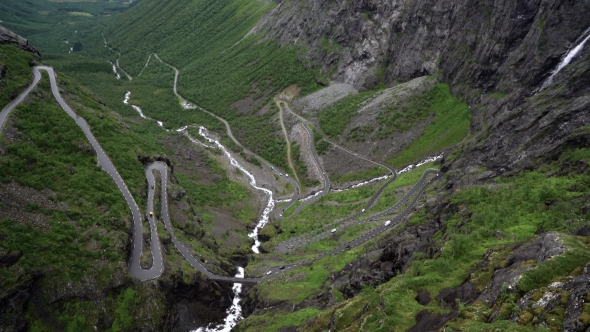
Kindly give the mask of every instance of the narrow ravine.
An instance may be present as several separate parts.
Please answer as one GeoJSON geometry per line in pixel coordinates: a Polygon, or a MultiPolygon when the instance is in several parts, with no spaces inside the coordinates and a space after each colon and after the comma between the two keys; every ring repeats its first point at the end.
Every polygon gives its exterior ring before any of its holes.
{"type": "MultiPolygon", "coordinates": [[[[275,205],[275,201],[271,190],[259,186],[253,174],[251,173],[233,157],[229,150],[217,140],[210,137],[207,129],[201,125],[199,128],[199,135],[207,142],[212,145],[207,144],[190,136],[187,131],[187,126],[175,130],[184,134],[191,142],[206,147],[220,149],[229,160],[229,164],[240,170],[248,179],[249,184],[255,189],[261,191],[268,197],[268,201],[253,231],[247,235],[255,241],[251,249],[255,254],[259,254],[261,243],[258,238],[258,233],[270,220],[269,216],[275,205]]],[[[232,288],[234,295],[231,307],[226,310],[227,315],[223,323],[213,327],[201,327],[193,332],[230,331],[239,321],[243,319],[242,310],[240,303],[241,300],[242,282],[235,282],[238,280],[232,280],[234,283],[232,288]]],[[[193,109],[200,108],[188,102],[177,93],[176,88],[177,79],[179,73],[177,69],[168,64],[175,72],[174,92],[180,100],[184,109],[193,109]]],[[[129,103],[131,91],[127,91],[124,98],[123,103],[132,106],[137,113],[144,119],[153,120],[145,115],[139,106],[133,105],[129,103]]],[[[429,158],[415,165],[410,165],[400,172],[401,173],[428,162],[441,158],[442,154],[440,156],[429,158]]],[[[390,177],[387,176],[365,181],[351,187],[350,189],[390,177]]],[[[234,277],[234,279],[244,279],[244,267],[236,266],[238,272],[234,277]]],[[[312,200],[321,194],[329,191],[329,184],[327,190],[314,194],[301,201],[308,201],[312,200]]],[[[148,66],[152,54],[150,54],[142,70],[148,66]]],[[[115,72],[119,67],[118,63],[112,67],[115,72]]],[[[164,127],[161,121],[155,120],[159,126],[164,127]]],[[[231,132],[227,123],[223,121],[225,123],[231,138],[231,132]]],[[[166,65],[155,53],[153,55],[160,61],[166,65]]],[[[209,276],[213,278],[214,274],[209,276]]]]}
{"type": "Polygon", "coordinates": [[[252,173],[251,173],[242,166],[220,142],[207,136],[208,131],[205,127],[201,126],[199,128],[199,134],[210,143],[212,143],[224,153],[229,160],[231,165],[237,168],[245,174],[249,179],[249,184],[255,189],[264,192],[268,198],[268,202],[256,226],[252,232],[248,234],[249,237],[254,239],[255,243],[251,248],[254,253],[259,254],[259,248],[261,243],[258,239],[258,231],[262,228],[269,222],[269,214],[274,209],[275,203],[273,199],[273,194],[271,190],[258,186],[255,178],[252,173]]]}
{"type": "MultiPolygon", "coordinates": [[[[234,297],[231,305],[226,311],[227,315],[223,323],[211,328],[201,327],[191,332],[230,332],[237,323],[243,319],[242,313],[241,300],[240,296],[242,289],[243,284],[239,283],[234,283],[232,289],[234,293],[234,297]]],[[[234,276],[237,278],[244,278],[244,267],[238,267],[238,273],[234,276]]]]}
{"type": "MultiPolygon", "coordinates": [[[[203,137],[206,141],[213,144],[222,151],[229,160],[231,165],[237,168],[249,178],[249,183],[254,189],[262,191],[268,198],[268,202],[261,216],[254,229],[248,236],[254,239],[255,242],[251,249],[254,253],[259,254],[259,248],[261,244],[258,238],[258,231],[269,222],[269,214],[274,209],[275,203],[273,199],[273,194],[271,190],[257,186],[255,176],[247,170],[233,157],[226,147],[216,140],[208,136],[208,131],[204,126],[199,126],[199,135],[203,137]]],[[[233,288],[234,296],[231,307],[226,311],[227,315],[223,324],[217,326],[213,328],[200,328],[195,332],[206,332],[225,331],[229,332],[239,321],[243,319],[242,313],[242,309],[240,304],[241,298],[242,283],[234,283],[233,288]]],[[[238,267],[238,273],[235,277],[244,278],[244,267],[238,267]]],[[[186,127],[180,129],[186,132],[186,127]]]]}

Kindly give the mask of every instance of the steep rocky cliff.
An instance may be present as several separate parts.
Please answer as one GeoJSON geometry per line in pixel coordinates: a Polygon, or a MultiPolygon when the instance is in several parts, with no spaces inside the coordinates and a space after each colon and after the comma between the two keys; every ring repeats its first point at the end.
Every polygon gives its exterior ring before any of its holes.
{"type": "Polygon", "coordinates": [[[555,77],[554,83],[542,93],[535,94],[566,53],[586,36],[590,27],[590,3],[586,1],[458,1],[327,1],[296,0],[292,1],[277,1],[277,6],[260,21],[253,31],[262,32],[284,44],[296,44],[302,49],[301,57],[312,63],[320,64],[324,75],[336,81],[350,83],[358,89],[372,88],[380,78],[391,86],[417,77],[439,73],[439,81],[450,83],[453,92],[468,101],[474,115],[471,128],[474,135],[468,156],[470,163],[480,163],[492,169],[521,169],[533,158],[554,156],[565,143],[582,145],[588,142],[586,136],[570,137],[576,130],[589,124],[588,112],[584,112],[588,107],[589,74],[588,53],[582,53],[577,60],[555,77]]]}
{"type": "Polygon", "coordinates": [[[41,54],[31,45],[29,44],[28,40],[5,28],[0,25],[0,44],[12,44],[23,50],[30,52],[34,54],[39,58],[41,58],[41,54]]]}
{"type": "MultiPolygon", "coordinates": [[[[455,191],[481,186],[493,191],[503,181],[512,181],[525,173],[542,169],[543,177],[575,176],[587,172],[588,160],[565,160],[564,151],[589,148],[590,144],[590,55],[588,44],[552,80],[551,84],[544,84],[568,52],[581,43],[590,33],[590,1],[529,0],[509,1],[344,1],[282,0],[252,29],[286,45],[299,46],[302,63],[317,64],[323,69],[317,79],[349,83],[359,90],[372,89],[380,80],[390,86],[426,75],[433,75],[441,82],[449,83],[452,93],[468,103],[473,115],[469,135],[457,146],[446,153],[440,169],[445,173],[445,187],[419,214],[420,225],[402,227],[338,273],[329,276],[318,295],[305,306],[326,309],[318,316],[292,331],[366,329],[370,322],[385,322],[391,318],[376,312],[385,310],[388,286],[391,291],[405,281],[393,281],[379,288],[379,309],[371,310],[371,296],[362,291],[381,285],[411,269],[413,275],[420,276],[420,270],[413,262],[444,256],[454,242],[452,233],[471,234],[477,226],[469,226],[475,217],[466,197],[456,198],[455,191]],[[334,288],[351,300],[339,305],[334,288]]],[[[576,271],[564,266],[559,283],[551,286],[539,283],[535,288],[516,282],[531,268],[563,252],[563,246],[553,241],[555,237],[571,239],[569,235],[548,233],[540,226],[530,244],[498,230],[488,230],[491,237],[513,239],[515,246],[489,249],[482,261],[465,272],[461,286],[442,290],[434,301],[425,290],[416,294],[416,301],[424,307],[433,301],[450,310],[443,315],[431,314],[432,308],[415,315],[414,331],[435,330],[454,319],[453,328],[480,330],[482,325],[461,325],[465,322],[510,320],[521,325],[581,331],[588,327],[582,297],[588,294],[582,280],[587,280],[586,255],[574,263],[576,271]],[[540,258],[534,256],[545,249],[556,250],[555,254],[540,258]],[[475,305],[470,309],[464,310],[465,303],[475,305]],[[490,259],[495,254],[502,260],[490,259]]],[[[587,216],[587,196],[574,198],[558,197],[546,201],[539,209],[550,210],[557,204],[569,205],[571,215],[587,216]]],[[[587,224],[587,219],[570,219],[565,214],[558,217],[559,229],[578,235],[588,235],[582,231],[574,231],[574,221],[587,224]]],[[[250,312],[264,312],[264,300],[254,296],[250,312]]],[[[587,238],[576,238],[575,243],[587,243],[587,238]]]]}

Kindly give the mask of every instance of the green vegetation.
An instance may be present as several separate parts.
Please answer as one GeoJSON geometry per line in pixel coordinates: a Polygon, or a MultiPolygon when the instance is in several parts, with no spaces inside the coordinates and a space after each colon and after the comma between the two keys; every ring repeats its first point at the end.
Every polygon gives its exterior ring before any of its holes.
{"type": "Polygon", "coordinates": [[[311,129],[313,133],[314,142],[314,146],[318,155],[323,155],[330,147],[330,143],[323,139],[323,137],[315,128],[315,126],[310,126],[311,129]]]}
{"type": "Polygon", "coordinates": [[[413,162],[417,161],[421,158],[435,154],[446,148],[453,146],[461,141],[467,133],[469,128],[471,116],[469,107],[465,103],[458,100],[450,93],[450,87],[446,84],[438,83],[434,89],[432,99],[428,112],[435,112],[436,115],[432,121],[425,129],[421,136],[416,139],[401,153],[389,159],[388,162],[395,167],[402,167],[413,162]]]}
{"type": "Polygon", "coordinates": [[[346,136],[346,140],[349,141],[360,142],[365,141],[367,135],[371,133],[373,131],[373,127],[372,126],[367,124],[367,125],[362,126],[358,126],[352,129],[351,130],[346,136]]]}
{"type": "Polygon", "coordinates": [[[298,326],[305,321],[311,319],[320,312],[318,309],[310,308],[306,308],[293,312],[275,312],[262,315],[257,315],[247,319],[240,324],[239,331],[273,332],[278,330],[283,327],[294,326],[298,326]]]}
{"type": "Polygon", "coordinates": [[[4,77],[0,79],[0,104],[2,108],[8,104],[11,99],[13,99],[21,93],[32,83],[33,79],[32,71],[29,65],[30,61],[37,59],[33,54],[19,49],[15,45],[3,44],[0,47],[0,72],[4,70],[6,71],[4,77]]]}
{"type": "MultiPolygon", "coordinates": [[[[420,290],[427,289],[434,298],[442,289],[459,286],[468,276],[481,291],[491,279],[496,266],[506,259],[515,243],[526,241],[533,237],[538,230],[568,232],[580,226],[588,216],[581,208],[583,201],[578,198],[590,189],[590,175],[573,172],[563,176],[548,176],[561,167],[566,173],[573,157],[582,156],[587,163],[590,149],[577,149],[564,152],[559,162],[538,171],[530,171],[513,178],[497,180],[495,184],[462,189],[454,193],[450,201],[455,207],[445,223],[445,229],[434,236],[441,252],[430,259],[419,253],[415,253],[414,261],[408,270],[373,290],[368,288],[359,295],[323,311],[305,325],[306,330],[325,330],[331,317],[336,316],[336,326],[347,326],[354,330],[361,328],[372,331],[406,330],[415,324],[414,316],[423,309],[440,314],[448,313],[433,300],[428,306],[421,306],[413,299],[420,290]],[[478,267],[483,255],[490,247],[493,252],[490,265],[478,267]],[[363,312],[362,308],[372,303],[383,304],[374,310],[363,312]],[[569,221],[562,220],[567,213],[569,221]]],[[[453,329],[494,331],[498,329],[513,331],[530,331],[529,327],[517,325],[506,320],[520,295],[530,290],[545,287],[551,282],[579,273],[580,269],[590,258],[590,247],[585,238],[562,236],[562,240],[568,248],[566,253],[540,264],[526,273],[518,284],[518,293],[506,293],[500,297],[501,315],[492,325],[485,323],[494,310],[481,303],[461,307],[461,315],[448,324],[453,329]]],[[[558,308],[548,313],[544,318],[552,331],[559,331],[563,308],[561,303],[558,308]]],[[[521,315],[522,322],[530,321],[539,314],[528,312],[521,315]]],[[[411,223],[422,222],[430,218],[420,213],[412,218],[411,223]]],[[[408,172],[407,179],[414,176],[408,172]]]]}
{"type": "Polygon", "coordinates": [[[187,98],[229,120],[237,116],[236,111],[228,106],[234,101],[252,95],[256,96],[253,87],[255,82],[260,95],[266,90],[279,91],[290,84],[299,84],[305,94],[317,88],[313,78],[313,73],[304,69],[298,61],[295,48],[287,47],[279,48],[277,44],[269,40],[261,40],[261,36],[253,35],[245,36],[252,27],[274,4],[265,5],[261,3],[244,0],[235,1],[225,0],[221,1],[213,0],[190,2],[176,0],[163,3],[159,1],[148,0],[127,11],[117,20],[110,23],[106,36],[122,52],[121,63],[131,73],[138,73],[143,65],[148,54],[155,51],[164,60],[178,67],[181,72],[179,79],[179,93],[187,98]],[[182,26],[184,30],[178,31],[177,26],[182,26]]]}
{"type": "Polygon", "coordinates": [[[133,315],[135,311],[133,307],[141,305],[140,298],[136,296],[138,293],[131,288],[126,288],[122,293],[117,300],[118,305],[114,313],[114,321],[111,327],[110,331],[121,331],[130,329],[133,325],[133,315]]]}
{"type": "MultiPolygon", "coordinates": [[[[67,284],[77,287],[83,278],[92,278],[100,289],[111,283],[111,277],[127,272],[119,264],[124,258],[130,222],[127,204],[108,174],[96,167],[96,157],[83,133],[71,118],[53,101],[46,73],[29,103],[19,105],[12,113],[3,131],[16,129],[16,136],[9,142],[2,136],[2,142],[6,148],[4,154],[0,156],[0,185],[5,191],[8,186],[15,186],[23,197],[13,197],[20,206],[17,220],[7,218],[0,220],[0,228],[3,249],[21,252],[22,256],[13,266],[0,268],[1,289],[9,289],[35,275],[39,285],[60,291],[67,284]]],[[[60,321],[67,324],[65,330],[74,331],[88,326],[84,317],[78,314],[84,307],[83,303],[77,304],[64,300],[62,308],[56,311],[60,321]]],[[[27,314],[32,324],[31,330],[50,331],[56,329],[42,323],[40,307],[31,306],[27,314]]]]}
{"type": "Polygon", "coordinates": [[[200,206],[207,205],[215,207],[218,206],[231,206],[248,197],[249,192],[243,185],[229,180],[225,174],[225,170],[222,170],[222,178],[221,180],[209,185],[195,183],[189,176],[182,174],[176,174],[179,184],[184,188],[194,203],[200,206]]]}
{"type": "Polygon", "coordinates": [[[234,134],[245,146],[251,147],[252,151],[268,161],[272,164],[286,170],[289,169],[287,158],[287,150],[284,139],[281,132],[277,131],[271,120],[273,116],[270,112],[257,117],[248,117],[237,120],[231,123],[234,134]]]}
{"type": "MultiPolygon", "coordinates": [[[[100,103],[100,99],[86,88],[82,87],[73,79],[58,73],[58,85],[63,86],[66,93],[61,94],[73,110],[85,119],[96,138],[117,169],[132,193],[136,193],[143,189],[145,184],[145,177],[142,165],[138,160],[138,156],[164,155],[164,151],[158,142],[167,134],[153,122],[146,122],[133,128],[124,123],[119,115],[100,103]]],[[[142,207],[145,203],[145,198],[136,196],[137,203],[142,207]]]]}
{"type": "MultiPolygon", "coordinates": [[[[111,331],[129,330],[146,321],[138,302],[145,303],[146,292],[138,287],[128,288],[121,294],[106,294],[106,304],[97,306],[94,302],[71,297],[72,290],[86,288],[90,282],[98,293],[111,290],[113,279],[126,283],[129,277],[125,260],[130,227],[129,208],[109,175],[96,166],[96,155],[83,133],[71,118],[58,106],[51,92],[47,75],[44,71],[43,78],[26,102],[20,104],[11,114],[0,136],[0,190],[12,198],[8,211],[11,218],[0,217],[0,234],[2,250],[23,254],[13,266],[0,268],[0,289],[9,290],[35,283],[34,288],[42,300],[28,306],[26,315],[31,331],[84,331],[101,320],[103,313],[114,319],[111,331]],[[47,303],[47,297],[61,296],[55,303],[47,303]]],[[[84,118],[130,188],[140,207],[145,204],[142,191],[145,187],[143,168],[136,156],[163,155],[159,140],[165,132],[152,122],[130,127],[115,113],[101,104],[99,99],[72,79],[58,72],[58,84],[66,101],[78,115],[84,118]]],[[[242,186],[222,181],[225,186],[221,195],[231,203],[248,193],[242,186]]],[[[224,261],[207,246],[206,241],[200,242],[191,237],[192,242],[187,241],[204,257],[224,261]]],[[[167,259],[172,269],[177,271],[184,258],[173,252],[173,246],[167,259]]],[[[159,326],[164,315],[156,309],[151,309],[150,325],[159,326]]],[[[150,302],[164,309],[160,298],[150,291],[150,302]]],[[[181,241],[187,240],[184,232],[176,232],[181,241]]],[[[241,215],[250,216],[255,212],[245,209],[241,215]]],[[[26,56],[15,60],[26,63],[26,56]]],[[[160,230],[160,236],[166,236],[167,232],[160,230]]]]}
{"type": "MultiPolygon", "coordinates": [[[[420,94],[414,95],[407,101],[401,105],[393,104],[381,110],[377,116],[377,120],[380,124],[377,135],[377,139],[384,139],[396,132],[403,132],[409,130],[420,122],[426,119],[433,112],[432,107],[435,96],[439,91],[440,87],[435,88],[420,94]]],[[[361,127],[358,131],[362,131],[361,127]]]]}
{"type": "Polygon", "coordinates": [[[7,0],[0,2],[0,18],[2,25],[29,39],[30,43],[44,55],[50,54],[67,54],[75,43],[86,46],[91,41],[87,38],[86,29],[95,27],[97,22],[108,16],[119,13],[127,9],[132,4],[128,1],[123,0],[103,1],[73,1],[69,2],[40,0],[32,0],[25,2],[17,0],[7,0]],[[76,13],[88,13],[84,15],[76,15],[76,13]]]}
{"type": "Polygon", "coordinates": [[[348,96],[337,102],[333,105],[323,110],[318,116],[321,130],[331,138],[335,138],[342,134],[345,128],[349,123],[354,114],[358,111],[360,106],[359,104],[374,95],[378,91],[372,90],[357,94],[348,96]]]}

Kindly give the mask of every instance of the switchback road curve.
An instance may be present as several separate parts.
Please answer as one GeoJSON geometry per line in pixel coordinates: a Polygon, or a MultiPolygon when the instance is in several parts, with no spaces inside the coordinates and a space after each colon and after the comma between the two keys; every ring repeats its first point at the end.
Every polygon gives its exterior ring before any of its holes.
{"type": "MultiPolygon", "coordinates": [[[[225,125],[227,134],[234,143],[242,149],[244,153],[251,155],[272,170],[273,166],[266,160],[247,148],[240,142],[234,136],[229,123],[223,118],[193,103],[191,103],[178,93],[177,88],[178,77],[180,72],[176,67],[160,58],[157,53],[151,53],[148,58],[144,67],[147,66],[152,55],[159,61],[174,70],[175,74],[174,79],[173,92],[181,102],[182,107],[185,109],[197,109],[215,118],[220,121],[225,125]]],[[[285,180],[291,183],[295,189],[294,193],[288,204],[283,207],[283,210],[287,209],[298,201],[300,196],[300,188],[298,183],[293,179],[285,176],[285,180]]],[[[278,170],[276,171],[282,175],[278,170]]]]}
{"type": "MultiPolygon", "coordinates": [[[[82,130],[96,152],[98,162],[102,169],[110,175],[121,192],[130,208],[133,224],[133,247],[129,264],[129,271],[135,277],[141,280],[148,280],[158,278],[163,272],[163,255],[157,231],[157,221],[155,216],[143,215],[126,185],[114,166],[92,133],[86,121],[75,113],[62,98],[59,92],[53,68],[45,66],[34,66],[33,70],[34,78],[33,82],[27,89],[0,112],[0,130],[2,129],[10,112],[36,87],[42,77],[40,70],[46,71],[49,75],[52,92],[61,107],[76,123],[82,130]],[[146,216],[149,220],[151,235],[151,253],[153,260],[152,266],[147,269],[142,268],[140,263],[143,247],[143,220],[146,216]]],[[[166,229],[170,234],[172,242],[184,258],[197,270],[214,280],[236,283],[257,283],[273,276],[278,272],[290,270],[301,263],[286,266],[282,269],[278,267],[272,267],[264,276],[256,278],[240,278],[216,275],[206,269],[175,236],[169,217],[167,194],[168,169],[166,163],[156,162],[145,167],[146,178],[148,183],[148,196],[147,211],[153,211],[153,203],[156,185],[153,171],[160,172],[161,204],[161,217],[166,229]]],[[[380,227],[360,236],[354,240],[319,255],[317,258],[332,254],[336,254],[368,240],[402,220],[414,205],[421,194],[432,180],[427,183],[421,180],[411,189],[411,193],[417,195],[401,214],[396,217],[396,221],[390,225],[380,227]]],[[[436,178],[440,178],[438,171],[433,170],[436,174],[436,178]]],[[[314,237],[313,242],[321,240],[314,237]]],[[[400,205],[399,202],[394,208],[400,205]]]]}

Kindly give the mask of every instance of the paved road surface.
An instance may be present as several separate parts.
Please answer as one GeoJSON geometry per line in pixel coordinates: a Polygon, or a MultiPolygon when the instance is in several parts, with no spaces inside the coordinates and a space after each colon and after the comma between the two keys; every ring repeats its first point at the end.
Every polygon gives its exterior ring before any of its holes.
{"type": "MultiPolygon", "coordinates": [[[[159,277],[163,272],[163,255],[157,231],[157,221],[155,216],[151,217],[142,214],[128,188],[112,163],[95,138],[85,120],[72,111],[60,95],[53,68],[45,66],[33,66],[34,81],[27,89],[0,112],[0,130],[1,130],[9,114],[36,86],[42,77],[40,71],[45,71],[49,74],[52,92],[54,96],[60,105],[82,130],[97,154],[97,160],[102,169],[110,175],[123,195],[131,211],[133,223],[133,248],[129,264],[129,270],[132,275],[141,280],[149,280],[159,277]],[[147,269],[143,269],[140,264],[143,242],[143,218],[148,218],[151,231],[151,253],[153,260],[152,266],[147,269]]],[[[170,234],[173,243],[185,259],[196,269],[214,280],[225,281],[235,283],[257,283],[273,276],[278,272],[287,271],[294,268],[301,263],[279,267],[274,267],[268,270],[266,274],[257,278],[240,278],[216,275],[207,270],[176,237],[170,222],[166,192],[167,186],[167,164],[156,162],[146,166],[145,171],[149,189],[148,196],[147,211],[153,211],[153,203],[156,183],[152,171],[158,171],[161,175],[161,217],[166,229],[170,234]]],[[[406,198],[391,208],[377,215],[383,215],[397,208],[415,194],[415,197],[402,213],[394,218],[390,225],[377,228],[348,243],[316,256],[318,258],[333,254],[337,254],[370,239],[402,221],[409,212],[425,189],[432,181],[440,178],[441,174],[436,170],[428,170],[417,184],[406,194],[406,198]],[[435,174],[435,178],[425,182],[428,174],[435,174]]],[[[307,241],[297,244],[301,246],[318,241],[328,236],[324,233],[307,241]]],[[[358,221],[347,226],[358,224],[365,221],[358,221]]],[[[229,125],[224,121],[229,131],[229,125]]],[[[287,252],[291,249],[285,247],[287,252]]]]}
{"type": "MultiPolygon", "coordinates": [[[[204,112],[220,121],[225,125],[227,134],[234,143],[242,149],[244,153],[248,154],[259,160],[263,164],[272,172],[271,165],[272,164],[267,161],[241,144],[233,135],[230,125],[226,120],[207,110],[197,105],[190,103],[177,92],[177,83],[179,74],[179,70],[172,65],[160,59],[156,52],[152,54],[162,63],[168,66],[174,70],[175,74],[173,90],[175,95],[181,100],[182,108],[189,109],[197,109],[204,112]]],[[[300,196],[300,188],[297,182],[293,179],[288,177],[284,177],[287,181],[291,183],[295,189],[295,191],[290,201],[276,214],[278,215],[282,214],[282,212],[297,202],[300,196]]],[[[277,172],[282,175],[286,174],[288,173],[281,173],[277,168],[277,172]]]]}

